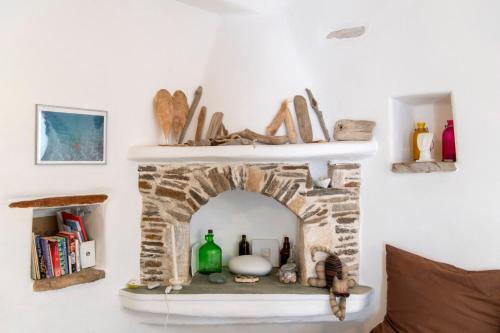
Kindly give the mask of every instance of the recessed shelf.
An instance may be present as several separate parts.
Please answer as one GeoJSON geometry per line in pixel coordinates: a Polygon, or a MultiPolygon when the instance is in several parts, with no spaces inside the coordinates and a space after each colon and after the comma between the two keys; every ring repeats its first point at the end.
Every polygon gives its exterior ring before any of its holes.
{"type": "Polygon", "coordinates": [[[453,172],[457,170],[457,166],[455,162],[404,162],[402,163],[393,163],[392,167],[392,171],[396,173],[421,173],[444,172],[453,172]]]}
{"type": "Polygon", "coordinates": [[[449,91],[444,93],[434,93],[402,96],[392,98],[391,103],[392,139],[391,137],[393,161],[402,161],[402,163],[393,163],[392,171],[402,173],[421,173],[451,171],[456,171],[456,163],[440,162],[431,162],[417,163],[413,162],[412,145],[412,138],[416,122],[422,121],[426,123],[428,130],[433,133],[434,145],[431,151],[432,157],[435,161],[441,161],[442,157],[442,134],[448,120],[453,120],[452,94],[449,91]]]}
{"type": "Polygon", "coordinates": [[[328,160],[354,161],[374,156],[378,148],[376,140],[361,142],[334,142],[303,144],[269,145],[208,146],[137,146],[129,148],[128,155],[128,159],[141,162],[183,162],[187,161],[200,162],[216,162],[225,161],[244,162],[248,161],[253,162],[304,161],[321,159],[328,160]]]}
{"type": "Polygon", "coordinates": [[[80,271],[59,277],[53,278],[47,278],[39,280],[35,280],[33,286],[33,290],[38,292],[42,291],[55,290],[60,289],[79,284],[89,283],[105,278],[105,271],[93,268],[87,268],[80,271]]]}

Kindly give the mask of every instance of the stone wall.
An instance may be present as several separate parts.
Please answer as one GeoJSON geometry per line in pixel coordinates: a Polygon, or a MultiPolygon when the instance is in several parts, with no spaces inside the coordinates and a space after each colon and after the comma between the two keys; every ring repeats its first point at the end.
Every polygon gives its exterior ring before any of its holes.
{"type": "Polygon", "coordinates": [[[345,262],[353,266],[351,276],[357,277],[358,265],[359,192],[360,178],[359,164],[333,164],[329,166],[329,172],[332,179],[333,188],[323,189],[314,187],[307,164],[241,164],[195,163],[197,164],[139,165],[139,188],[143,201],[141,224],[142,235],[140,263],[142,283],[154,281],[165,283],[172,277],[172,266],[170,232],[175,229],[178,268],[180,277],[185,282],[189,281],[190,239],[189,223],[192,215],[212,198],[224,192],[238,189],[260,193],[276,200],[289,209],[297,216],[300,224],[297,245],[301,283],[306,283],[308,277],[314,276],[314,265],[310,253],[313,246],[324,246],[336,251],[345,262]]]}

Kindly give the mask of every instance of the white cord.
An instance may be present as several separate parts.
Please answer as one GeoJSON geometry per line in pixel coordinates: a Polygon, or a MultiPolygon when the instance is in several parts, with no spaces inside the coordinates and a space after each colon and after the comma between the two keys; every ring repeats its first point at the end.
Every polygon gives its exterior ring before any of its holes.
{"type": "Polygon", "coordinates": [[[164,328],[166,329],[168,326],[169,316],[170,312],[169,307],[169,302],[168,295],[172,290],[172,286],[167,286],[165,290],[166,309],[167,310],[164,323],[164,328]]]}

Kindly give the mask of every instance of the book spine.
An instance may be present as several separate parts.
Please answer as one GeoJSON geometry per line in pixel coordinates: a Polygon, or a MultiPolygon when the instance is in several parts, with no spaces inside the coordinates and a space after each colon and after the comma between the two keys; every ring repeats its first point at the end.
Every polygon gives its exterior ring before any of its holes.
{"type": "Polygon", "coordinates": [[[61,275],[65,275],[69,272],[67,272],[67,268],[66,257],[67,257],[65,249],[65,241],[59,237],[57,237],[58,251],[58,252],[60,259],[61,271],[61,275]]]}
{"type": "Polygon", "coordinates": [[[76,270],[77,272],[81,271],[81,266],[80,249],[80,241],[77,239],[75,239],[75,248],[76,266],[76,270]]]}
{"type": "Polygon", "coordinates": [[[54,277],[53,267],[50,252],[50,247],[47,239],[41,237],[42,251],[45,264],[47,277],[52,278],[54,277]]]}
{"type": "Polygon", "coordinates": [[[37,235],[36,234],[35,239],[36,248],[38,259],[38,261],[40,273],[40,278],[43,279],[47,277],[46,272],[46,264],[45,266],[42,250],[41,241],[41,237],[37,235]]]}
{"type": "Polygon", "coordinates": [[[35,239],[35,235],[36,234],[32,233],[32,239],[31,258],[31,278],[34,280],[40,279],[39,278],[37,274],[36,264],[35,263],[37,259],[36,250],[35,239]]]}
{"type": "Polygon", "coordinates": [[[49,241],[49,242],[51,253],[52,265],[54,269],[54,276],[56,277],[60,277],[61,275],[61,269],[59,252],[58,247],[58,242],[54,240],[49,241]]]}

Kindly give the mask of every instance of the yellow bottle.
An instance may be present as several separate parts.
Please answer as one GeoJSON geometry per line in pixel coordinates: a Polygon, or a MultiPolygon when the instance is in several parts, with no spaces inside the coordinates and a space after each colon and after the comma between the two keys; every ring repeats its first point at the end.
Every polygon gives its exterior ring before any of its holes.
{"type": "Polygon", "coordinates": [[[413,160],[416,161],[420,158],[420,152],[418,148],[417,141],[418,135],[421,133],[426,133],[429,131],[427,130],[425,122],[417,122],[417,126],[414,131],[413,136],[412,145],[413,143],[413,150],[412,148],[413,156],[413,160]]]}

